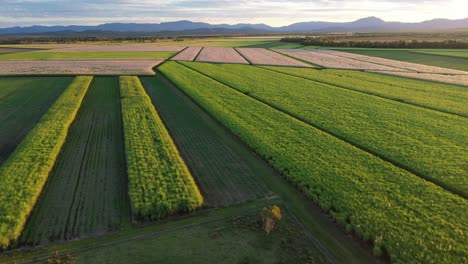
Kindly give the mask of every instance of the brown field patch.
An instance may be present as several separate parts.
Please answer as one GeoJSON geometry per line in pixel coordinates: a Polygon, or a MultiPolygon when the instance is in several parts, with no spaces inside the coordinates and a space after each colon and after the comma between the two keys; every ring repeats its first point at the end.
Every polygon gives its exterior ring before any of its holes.
{"type": "Polygon", "coordinates": [[[35,49],[29,49],[13,48],[6,48],[0,47],[0,54],[6,54],[13,53],[24,52],[35,51],[35,49]]]}
{"type": "Polygon", "coordinates": [[[224,48],[210,47],[206,47],[204,48],[203,48],[199,55],[197,59],[197,61],[204,62],[227,63],[232,63],[249,64],[237,51],[232,48],[224,48]]]}
{"type": "Polygon", "coordinates": [[[193,61],[200,52],[200,50],[203,48],[201,47],[189,47],[187,48],[172,58],[172,60],[181,61],[193,61]]]}
{"type": "Polygon", "coordinates": [[[46,44],[42,45],[38,45],[34,45],[34,47],[47,49],[39,51],[37,52],[147,52],[170,51],[175,51],[177,52],[182,50],[186,47],[170,46],[163,46],[141,45],[136,44],[126,45],[99,45],[77,44],[46,44]]]}
{"type": "Polygon", "coordinates": [[[260,48],[237,48],[236,50],[249,61],[253,64],[264,65],[288,66],[301,67],[311,67],[311,65],[296,60],[279,54],[275,52],[266,49],[260,48]]]}
{"type": "Polygon", "coordinates": [[[296,49],[275,49],[275,51],[307,62],[321,66],[326,68],[345,69],[368,70],[391,71],[406,71],[408,70],[400,69],[388,66],[376,64],[368,62],[360,61],[348,58],[340,57],[320,52],[304,50],[296,49]]]}
{"type": "Polygon", "coordinates": [[[431,73],[406,72],[381,71],[370,71],[373,72],[380,73],[405,77],[424,80],[433,81],[452,84],[460,85],[464,86],[468,86],[468,75],[451,75],[431,73]]]}
{"type": "Polygon", "coordinates": [[[161,59],[51,59],[49,60],[4,60],[0,61],[0,76],[11,75],[89,75],[153,75],[155,74],[152,68],[165,61],[161,59]]]}
{"type": "Polygon", "coordinates": [[[343,58],[347,58],[364,62],[369,62],[377,64],[384,65],[397,68],[406,71],[418,72],[422,73],[449,74],[468,74],[468,72],[457,70],[450,69],[439,67],[420,64],[400,61],[382,58],[351,53],[338,51],[328,50],[317,50],[317,52],[325,53],[331,55],[343,58]]]}

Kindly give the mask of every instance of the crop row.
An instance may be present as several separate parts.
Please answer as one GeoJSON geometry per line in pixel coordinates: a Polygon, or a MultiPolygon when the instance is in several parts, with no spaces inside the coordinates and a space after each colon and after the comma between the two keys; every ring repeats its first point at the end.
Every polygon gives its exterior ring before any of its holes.
{"type": "Polygon", "coordinates": [[[325,70],[304,69],[287,67],[261,66],[264,68],[283,73],[350,89],[390,99],[420,106],[444,112],[451,113],[468,117],[468,107],[466,103],[468,100],[468,94],[465,88],[458,86],[397,77],[379,74],[348,70],[323,69],[325,70]]]}
{"type": "MultiPolygon", "coordinates": [[[[353,232],[364,239],[373,241],[375,254],[380,254],[385,250],[393,262],[410,263],[465,263],[468,252],[466,241],[467,226],[461,219],[468,218],[468,204],[466,200],[351,145],[252,98],[177,63],[169,62],[158,68],[167,76],[204,108],[230,129],[276,169],[310,198],[317,203],[349,231],[353,232]]],[[[265,84],[265,89],[274,89],[265,84]]]]}
{"type": "Polygon", "coordinates": [[[65,141],[69,128],[75,117],[91,82],[92,77],[77,77],[44,115],[38,123],[3,164],[0,170],[0,247],[5,248],[9,246],[11,242],[19,237],[24,227],[28,216],[33,208],[54,165],[61,148],[65,141]]]}
{"type": "Polygon", "coordinates": [[[466,161],[468,154],[465,142],[468,120],[462,117],[426,109],[341,88],[304,79],[277,73],[256,67],[237,65],[211,65],[189,62],[184,62],[184,64],[240,91],[271,105],[356,146],[408,170],[445,188],[464,197],[468,197],[468,183],[466,161]]]}
{"type": "Polygon", "coordinates": [[[120,87],[127,167],[129,182],[129,195],[134,216],[140,219],[159,219],[175,213],[192,211],[202,205],[203,199],[193,178],[179,154],[177,149],[140,82],[138,78],[133,76],[121,76],[120,81],[120,87]]]}

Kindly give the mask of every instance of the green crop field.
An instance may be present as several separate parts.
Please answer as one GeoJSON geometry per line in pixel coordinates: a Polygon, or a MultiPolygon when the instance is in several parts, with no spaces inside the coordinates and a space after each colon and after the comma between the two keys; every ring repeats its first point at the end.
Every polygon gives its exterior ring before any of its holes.
{"type": "Polygon", "coordinates": [[[467,58],[468,60],[468,50],[438,50],[434,51],[430,50],[423,50],[419,51],[415,51],[418,53],[433,55],[437,55],[453,57],[467,58]]]}
{"type": "MultiPolygon", "coordinates": [[[[384,58],[388,59],[397,60],[428,65],[453,69],[459,70],[468,71],[468,59],[461,57],[453,57],[436,55],[426,54],[415,52],[416,50],[383,49],[375,49],[353,48],[330,48],[330,49],[352,53],[384,58]]],[[[428,50],[424,50],[425,53],[428,50]]]]}
{"type": "Polygon", "coordinates": [[[191,63],[183,63],[188,66],[238,90],[239,91],[284,111],[326,132],[412,172],[464,197],[468,197],[468,182],[465,176],[467,171],[463,157],[468,157],[467,151],[463,143],[465,139],[468,122],[465,118],[422,108],[345,89],[304,79],[277,73],[251,66],[191,63]],[[439,122],[444,122],[444,126],[438,126],[439,122]],[[435,138],[428,135],[439,135],[435,138]]]}
{"type": "Polygon", "coordinates": [[[157,52],[26,52],[6,54],[0,54],[0,60],[29,59],[35,60],[56,59],[84,59],[107,58],[144,58],[148,59],[155,58],[168,58],[176,54],[176,52],[171,52],[159,51],[157,52]]]}
{"type": "Polygon", "coordinates": [[[452,262],[460,262],[468,250],[464,242],[464,224],[457,220],[467,217],[468,204],[465,199],[442,189],[404,170],[390,164],[366,152],[356,148],[281,111],[275,109],[245,94],[228,87],[179,63],[169,62],[160,67],[161,71],[208,111],[214,115],[249,145],[253,149],[333,217],[349,231],[353,230],[356,235],[364,239],[373,241],[375,254],[380,255],[384,249],[388,253],[392,261],[401,262],[419,261],[452,262]]]}
{"type": "Polygon", "coordinates": [[[66,77],[34,77],[28,78],[0,78],[0,165],[24,138],[67,86],[71,82],[72,78],[66,77]]]}
{"type": "Polygon", "coordinates": [[[358,71],[346,70],[324,69],[320,70],[270,66],[260,66],[263,68],[278,72],[344,88],[402,102],[435,110],[452,114],[460,115],[464,117],[468,117],[468,106],[466,103],[468,100],[468,95],[465,87],[404,78],[358,71]]]}
{"type": "Polygon", "coordinates": [[[33,128],[0,168],[0,213],[0,247],[5,248],[9,246],[11,242],[16,240],[20,236],[28,217],[34,206],[46,182],[48,177],[67,135],[69,127],[73,121],[84,97],[91,81],[93,77],[77,77],[51,107],[42,117],[38,124],[33,128]]]}
{"type": "Polygon", "coordinates": [[[181,154],[196,180],[200,188],[206,203],[212,206],[223,206],[244,201],[262,198],[269,196],[271,192],[259,178],[258,173],[268,173],[268,171],[257,169],[258,165],[252,165],[244,152],[239,153],[239,147],[233,142],[237,140],[225,135],[225,131],[218,125],[205,113],[201,110],[166,79],[159,73],[156,77],[141,77],[142,82],[174,140],[178,146],[181,154]]]}
{"type": "Polygon", "coordinates": [[[70,128],[69,134],[46,184],[42,195],[19,241],[24,244],[38,244],[55,240],[70,239],[85,235],[115,230],[121,226],[129,224],[130,216],[127,192],[127,181],[125,171],[125,161],[118,80],[118,78],[95,77],[86,95],[74,122],[70,128]]]}
{"type": "Polygon", "coordinates": [[[202,205],[203,199],[196,184],[166,129],[159,117],[138,78],[133,76],[122,76],[120,82],[122,112],[129,183],[129,194],[133,215],[140,219],[160,219],[176,213],[193,211],[202,205]]]}

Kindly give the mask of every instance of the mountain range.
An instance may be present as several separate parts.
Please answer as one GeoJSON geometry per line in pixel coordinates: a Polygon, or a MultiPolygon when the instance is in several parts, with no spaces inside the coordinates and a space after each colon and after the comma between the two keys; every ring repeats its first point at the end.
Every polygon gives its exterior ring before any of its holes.
{"type": "Polygon", "coordinates": [[[350,22],[326,22],[316,21],[295,23],[287,26],[279,27],[274,27],[264,24],[237,24],[233,25],[225,24],[212,24],[200,22],[193,22],[185,20],[172,22],[156,23],[109,23],[93,26],[82,26],[78,25],[62,26],[37,26],[0,28],[0,35],[31,34],[58,33],[63,32],[94,32],[99,31],[121,33],[169,33],[173,32],[184,33],[229,33],[295,33],[351,31],[356,32],[399,31],[445,30],[450,29],[468,29],[468,18],[455,20],[445,19],[434,19],[416,23],[394,22],[388,22],[376,17],[369,17],[350,22]]]}

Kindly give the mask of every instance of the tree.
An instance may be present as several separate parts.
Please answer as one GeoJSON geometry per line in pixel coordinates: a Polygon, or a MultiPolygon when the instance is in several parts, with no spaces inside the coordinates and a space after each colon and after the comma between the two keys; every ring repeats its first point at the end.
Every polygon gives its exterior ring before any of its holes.
{"type": "Polygon", "coordinates": [[[281,210],[278,206],[274,205],[268,208],[267,207],[263,208],[261,213],[262,217],[263,225],[263,229],[268,235],[275,228],[276,224],[277,221],[281,220],[282,216],[281,210]]]}

